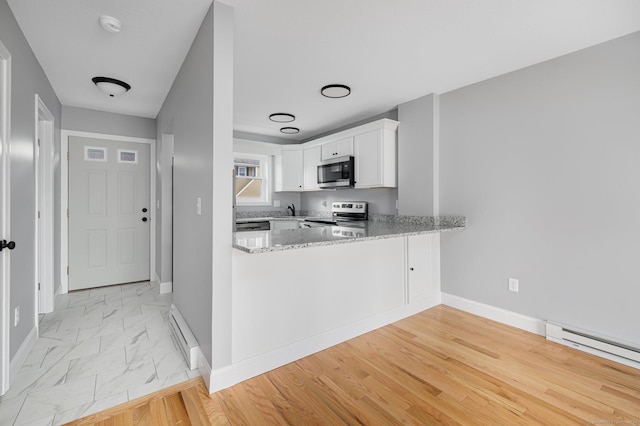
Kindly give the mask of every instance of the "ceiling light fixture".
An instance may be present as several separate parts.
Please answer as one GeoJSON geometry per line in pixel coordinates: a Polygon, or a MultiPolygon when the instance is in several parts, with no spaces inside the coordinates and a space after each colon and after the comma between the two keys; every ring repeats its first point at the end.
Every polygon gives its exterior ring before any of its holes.
{"type": "Polygon", "coordinates": [[[279,130],[283,133],[286,134],[296,134],[300,132],[299,128],[293,127],[283,127],[279,130]]]}
{"type": "Polygon", "coordinates": [[[105,77],[93,77],[92,82],[102,91],[111,97],[119,96],[125,93],[131,89],[131,86],[125,82],[113,78],[105,77]]]}
{"type": "Polygon", "coordinates": [[[121,31],[122,25],[121,21],[111,16],[105,15],[99,16],[99,23],[104,30],[111,33],[117,33],[121,31]]]}
{"type": "Polygon", "coordinates": [[[275,113],[268,116],[271,121],[283,123],[292,122],[295,120],[295,116],[291,114],[285,113],[275,113]]]}
{"type": "Polygon", "coordinates": [[[342,98],[348,96],[351,92],[350,87],[340,84],[332,84],[324,86],[321,90],[321,94],[326,97],[331,98],[342,98]]]}

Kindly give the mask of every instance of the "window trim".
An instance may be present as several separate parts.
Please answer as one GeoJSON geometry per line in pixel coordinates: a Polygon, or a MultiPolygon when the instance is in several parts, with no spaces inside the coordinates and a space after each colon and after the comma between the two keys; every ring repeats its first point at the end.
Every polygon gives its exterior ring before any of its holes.
{"type": "Polygon", "coordinates": [[[236,197],[235,201],[237,207],[264,206],[270,206],[272,198],[272,175],[271,171],[272,167],[272,156],[265,154],[261,154],[237,152],[233,151],[234,169],[236,164],[235,159],[239,157],[260,161],[260,166],[262,169],[261,177],[256,177],[248,176],[248,169],[247,172],[247,176],[236,175],[235,180],[239,177],[244,178],[251,178],[262,181],[262,188],[264,196],[259,199],[253,199],[243,202],[236,197]]]}

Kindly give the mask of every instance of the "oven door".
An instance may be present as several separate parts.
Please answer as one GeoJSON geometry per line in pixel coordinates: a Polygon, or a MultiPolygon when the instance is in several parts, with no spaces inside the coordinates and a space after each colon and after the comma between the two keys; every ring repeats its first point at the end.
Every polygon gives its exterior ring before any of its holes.
{"type": "Polygon", "coordinates": [[[350,187],[354,187],[354,157],[342,157],[326,161],[319,165],[317,169],[318,177],[318,183],[320,188],[329,188],[350,187]]]}

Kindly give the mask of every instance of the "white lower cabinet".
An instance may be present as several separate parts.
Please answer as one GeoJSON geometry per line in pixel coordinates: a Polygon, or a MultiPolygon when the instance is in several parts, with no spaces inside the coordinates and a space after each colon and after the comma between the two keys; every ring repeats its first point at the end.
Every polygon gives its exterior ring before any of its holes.
{"type": "Polygon", "coordinates": [[[270,221],[270,229],[273,230],[299,229],[300,225],[298,220],[279,220],[277,221],[270,221]]]}
{"type": "Polygon", "coordinates": [[[407,281],[408,303],[410,304],[426,297],[435,295],[440,292],[439,250],[439,234],[425,234],[407,237],[406,253],[407,267],[407,281]]]}

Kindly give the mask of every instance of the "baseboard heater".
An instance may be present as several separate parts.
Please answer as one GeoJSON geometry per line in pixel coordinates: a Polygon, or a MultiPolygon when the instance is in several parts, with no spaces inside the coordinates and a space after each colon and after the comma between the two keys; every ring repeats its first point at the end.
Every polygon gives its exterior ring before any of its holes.
{"type": "Polygon", "coordinates": [[[182,353],[188,366],[192,370],[198,367],[198,343],[188,326],[186,322],[176,307],[172,304],[170,308],[170,318],[169,323],[178,345],[178,346],[182,353]]]}
{"type": "Polygon", "coordinates": [[[546,326],[546,338],[551,341],[573,347],[586,352],[612,360],[640,369],[640,348],[628,343],[617,342],[611,339],[578,329],[560,324],[547,321],[546,326]]]}

